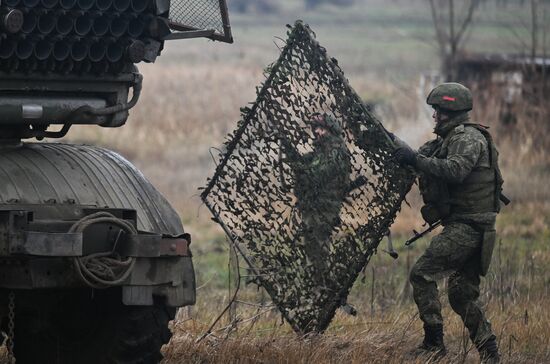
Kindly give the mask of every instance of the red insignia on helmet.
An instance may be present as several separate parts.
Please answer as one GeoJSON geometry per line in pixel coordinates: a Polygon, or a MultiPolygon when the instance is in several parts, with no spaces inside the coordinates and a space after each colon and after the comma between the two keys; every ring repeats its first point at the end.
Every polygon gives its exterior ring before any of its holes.
{"type": "Polygon", "coordinates": [[[455,101],[457,100],[453,97],[447,96],[443,96],[442,99],[446,101],[455,101]]]}

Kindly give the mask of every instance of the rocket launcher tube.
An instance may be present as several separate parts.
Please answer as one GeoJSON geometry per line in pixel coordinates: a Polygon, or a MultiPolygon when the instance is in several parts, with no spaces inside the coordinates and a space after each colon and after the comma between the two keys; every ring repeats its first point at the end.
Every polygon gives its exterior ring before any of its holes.
{"type": "Polygon", "coordinates": [[[93,62],[98,62],[102,60],[105,56],[106,52],[106,48],[107,48],[104,42],[99,40],[92,43],[89,49],[89,59],[93,62]]]}
{"type": "Polygon", "coordinates": [[[76,0],[60,0],[59,5],[60,3],[60,7],[66,10],[70,10],[70,9],[74,8],[77,2],[76,0]]]}
{"type": "Polygon", "coordinates": [[[131,3],[130,0],[114,0],[113,3],[114,8],[118,11],[120,12],[124,12],[125,11],[129,8],[131,3]]]}
{"type": "Polygon", "coordinates": [[[34,48],[34,52],[33,52],[35,56],[39,61],[47,59],[52,53],[53,49],[53,43],[47,40],[42,40],[35,44],[34,48]]]}
{"type": "Polygon", "coordinates": [[[45,8],[49,9],[53,8],[57,5],[59,0],[41,0],[41,5],[45,8]]]}
{"type": "Polygon", "coordinates": [[[78,9],[83,10],[88,10],[92,8],[94,6],[95,2],[94,0],[77,0],[77,5],[78,9]]]}
{"type": "Polygon", "coordinates": [[[13,38],[6,38],[8,39],[3,39],[0,48],[0,59],[8,59],[12,57],[16,51],[17,43],[13,38]]]}
{"type": "Polygon", "coordinates": [[[62,40],[58,41],[54,44],[52,54],[54,59],[59,62],[64,61],[69,57],[71,53],[71,49],[68,42],[65,40],[62,40]]]}
{"type": "Polygon", "coordinates": [[[27,59],[33,54],[34,48],[35,43],[31,37],[24,37],[26,38],[21,38],[17,41],[17,45],[15,50],[15,54],[19,60],[25,60],[27,59]]]}
{"type": "Polygon", "coordinates": [[[20,0],[6,0],[3,2],[5,5],[5,6],[13,8],[14,7],[18,6],[20,2],[20,0]]]}
{"type": "Polygon", "coordinates": [[[15,9],[5,9],[1,14],[1,26],[6,32],[14,34],[20,31],[23,25],[24,21],[24,16],[21,10],[15,9]]]}
{"type": "Polygon", "coordinates": [[[86,36],[91,30],[93,25],[93,21],[92,19],[89,15],[85,14],[78,17],[75,22],[74,26],[74,30],[77,35],[82,36],[86,36]]]}
{"type": "Polygon", "coordinates": [[[132,10],[136,13],[140,13],[146,10],[148,5],[148,1],[146,0],[131,0],[131,6],[132,10]]]}
{"type": "Polygon", "coordinates": [[[107,45],[106,57],[107,61],[112,62],[117,62],[121,60],[124,54],[124,48],[118,43],[113,40],[113,41],[109,42],[108,47],[107,45]]]}
{"type": "Polygon", "coordinates": [[[23,6],[27,8],[33,8],[39,5],[40,1],[41,0],[22,0],[23,6]]]}
{"type": "Polygon", "coordinates": [[[131,20],[130,21],[128,27],[128,35],[133,38],[137,38],[141,36],[144,33],[145,29],[145,23],[141,17],[138,17],[131,20]]]}
{"type": "Polygon", "coordinates": [[[29,11],[24,14],[24,20],[22,25],[21,32],[26,33],[31,33],[36,27],[38,22],[38,18],[36,14],[32,11],[29,11]]]}
{"type": "Polygon", "coordinates": [[[115,17],[111,19],[110,30],[110,34],[115,37],[119,37],[125,34],[128,29],[128,20],[122,17],[115,17]]]}
{"type": "Polygon", "coordinates": [[[61,35],[66,35],[70,33],[73,29],[74,27],[74,19],[70,16],[61,11],[57,13],[59,14],[58,15],[56,27],[56,32],[61,35]]]}
{"type": "Polygon", "coordinates": [[[105,11],[112,7],[113,3],[113,0],[96,0],[95,7],[99,10],[101,11],[105,11]]]}
{"type": "Polygon", "coordinates": [[[37,29],[41,34],[46,35],[50,33],[54,30],[56,26],[57,20],[53,13],[49,11],[45,11],[38,17],[37,28],[37,29]]]}
{"type": "Polygon", "coordinates": [[[94,19],[92,27],[92,33],[96,36],[103,36],[108,33],[108,32],[110,28],[110,22],[108,17],[104,16],[99,16],[94,19]]]}
{"type": "Polygon", "coordinates": [[[85,59],[88,54],[89,50],[89,46],[86,41],[80,40],[79,40],[72,42],[70,54],[72,59],[77,62],[82,61],[85,59]]]}

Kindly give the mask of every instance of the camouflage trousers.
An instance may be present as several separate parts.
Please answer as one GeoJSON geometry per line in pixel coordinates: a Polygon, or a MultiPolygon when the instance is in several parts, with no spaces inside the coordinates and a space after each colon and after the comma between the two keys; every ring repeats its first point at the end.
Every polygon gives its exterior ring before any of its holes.
{"type": "Polygon", "coordinates": [[[323,284],[324,278],[327,277],[329,267],[328,262],[332,231],[334,227],[338,222],[340,208],[336,209],[326,209],[321,212],[317,211],[313,212],[307,211],[302,214],[303,230],[303,246],[309,265],[313,268],[315,277],[319,284],[323,284]]]}
{"type": "Polygon", "coordinates": [[[418,307],[420,317],[426,326],[435,326],[443,324],[439,297],[436,280],[449,276],[448,283],[448,296],[451,307],[462,319],[469,332],[471,340],[478,347],[490,338],[494,338],[490,323],[486,319],[483,311],[477,300],[480,294],[479,288],[480,282],[479,268],[480,248],[483,234],[467,224],[454,222],[446,225],[441,233],[433,238],[430,245],[424,254],[420,257],[411,270],[410,279],[413,289],[414,299],[418,307]]]}

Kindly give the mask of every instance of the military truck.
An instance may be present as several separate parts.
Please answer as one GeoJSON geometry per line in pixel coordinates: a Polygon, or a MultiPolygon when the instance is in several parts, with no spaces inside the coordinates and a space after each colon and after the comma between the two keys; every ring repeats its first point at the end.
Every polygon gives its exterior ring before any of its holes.
{"type": "Polygon", "coordinates": [[[176,308],[195,304],[195,281],[190,249],[191,237],[184,230],[179,216],[166,200],[131,163],[115,152],[100,147],[47,142],[28,142],[27,139],[62,138],[72,128],[86,123],[108,128],[124,126],[131,108],[138,102],[143,79],[135,64],[142,62],[155,62],[167,40],[203,37],[226,42],[232,41],[225,0],[1,0],[0,5],[0,319],[9,356],[19,363],[155,363],[161,360],[160,348],[172,337],[167,324],[174,317],[176,308]]]}

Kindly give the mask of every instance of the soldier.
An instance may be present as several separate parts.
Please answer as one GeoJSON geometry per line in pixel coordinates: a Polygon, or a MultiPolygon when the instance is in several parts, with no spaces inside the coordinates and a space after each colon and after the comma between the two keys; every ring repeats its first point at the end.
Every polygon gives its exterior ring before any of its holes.
{"type": "Polygon", "coordinates": [[[473,108],[472,96],[469,89],[458,83],[444,83],[433,89],[428,96],[427,103],[433,107],[436,139],[429,141],[416,152],[403,142],[396,139],[399,146],[395,153],[396,160],[402,165],[412,166],[420,175],[419,186],[425,204],[421,210],[423,218],[430,224],[440,221],[444,227],[442,232],[433,238],[429,247],[412,268],[410,275],[414,298],[424,325],[425,338],[422,344],[415,353],[428,353],[440,357],[446,354],[443,338],[443,322],[436,280],[449,275],[448,286],[448,296],[451,307],[462,319],[484,363],[499,363],[499,356],[496,339],[490,324],[477,300],[479,296],[480,275],[486,275],[495,240],[495,220],[500,208],[502,181],[498,163],[498,153],[487,128],[470,121],[469,112],[473,108]]]}
{"type": "Polygon", "coordinates": [[[350,155],[342,135],[342,129],[336,120],[325,114],[314,114],[311,121],[311,126],[314,136],[313,151],[301,155],[287,139],[282,139],[282,147],[287,157],[286,162],[290,165],[294,175],[294,193],[297,199],[296,206],[301,215],[302,223],[303,246],[310,265],[316,270],[314,277],[320,285],[326,275],[326,264],[332,230],[339,222],[339,214],[344,200],[349,189],[351,168],[350,155]]]}

